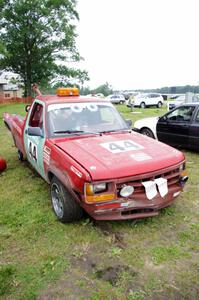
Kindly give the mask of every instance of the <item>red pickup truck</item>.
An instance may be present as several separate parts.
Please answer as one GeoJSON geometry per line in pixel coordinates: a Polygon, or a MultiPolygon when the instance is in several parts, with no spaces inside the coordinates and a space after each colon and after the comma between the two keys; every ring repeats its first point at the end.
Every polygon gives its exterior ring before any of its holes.
{"type": "Polygon", "coordinates": [[[78,96],[78,89],[58,88],[57,95],[51,96],[38,95],[31,105],[25,118],[18,115],[11,115],[4,112],[4,122],[11,132],[18,151],[19,160],[27,159],[40,175],[50,184],[52,205],[57,218],[64,223],[80,219],[85,211],[96,220],[115,220],[141,218],[157,215],[160,209],[171,204],[180,193],[188,177],[185,168],[185,157],[181,152],[169,146],[132,131],[129,122],[123,119],[116,109],[108,100],[90,97],[78,96]]]}

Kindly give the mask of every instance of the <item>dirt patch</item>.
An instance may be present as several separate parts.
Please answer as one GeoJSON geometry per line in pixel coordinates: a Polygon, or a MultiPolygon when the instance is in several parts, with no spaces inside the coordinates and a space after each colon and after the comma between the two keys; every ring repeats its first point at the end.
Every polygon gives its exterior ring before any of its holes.
{"type": "Polygon", "coordinates": [[[132,268],[127,265],[118,264],[118,261],[108,258],[104,258],[104,252],[96,254],[98,250],[89,248],[81,257],[76,257],[78,256],[72,254],[70,260],[70,268],[56,283],[48,285],[46,289],[43,290],[37,299],[40,300],[48,300],[53,299],[66,300],[75,300],[81,298],[85,299],[89,299],[98,289],[102,285],[98,282],[101,281],[109,282],[114,288],[120,285],[120,281],[122,274],[126,273],[131,278],[135,277],[138,273],[133,270],[132,268]]]}
{"type": "Polygon", "coordinates": [[[97,270],[95,273],[97,278],[102,280],[107,281],[113,285],[113,286],[117,285],[118,282],[121,274],[124,272],[128,272],[128,274],[132,277],[136,276],[137,274],[138,273],[134,271],[128,266],[117,265],[115,266],[111,266],[107,267],[104,269],[97,270]]]}
{"type": "Polygon", "coordinates": [[[114,232],[114,230],[112,229],[110,224],[105,222],[99,221],[101,222],[95,221],[94,224],[95,228],[97,229],[99,233],[101,233],[106,236],[110,237],[112,243],[119,248],[124,249],[128,246],[127,245],[124,240],[125,238],[125,234],[122,232],[114,232]]]}
{"type": "Polygon", "coordinates": [[[92,249],[88,248],[81,257],[73,254],[70,259],[70,268],[56,283],[48,285],[41,293],[38,297],[37,300],[52,300],[50,299],[59,300],[75,300],[81,298],[85,299],[89,299],[92,295],[93,291],[95,290],[94,277],[95,272],[97,267],[100,263],[102,258],[98,258],[98,256],[94,256],[92,252],[96,252],[92,249]]]}
{"type": "Polygon", "coordinates": [[[94,220],[93,223],[93,225],[99,233],[102,233],[103,235],[108,236],[113,233],[113,231],[111,227],[110,223],[101,221],[98,221],[94,220]]]}

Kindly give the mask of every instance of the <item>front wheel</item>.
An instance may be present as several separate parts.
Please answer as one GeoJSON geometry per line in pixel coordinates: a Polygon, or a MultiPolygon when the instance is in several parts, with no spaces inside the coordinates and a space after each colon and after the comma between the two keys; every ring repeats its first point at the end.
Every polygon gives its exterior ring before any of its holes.
{"type": "Polygon", "coordinates": [[[18,151],[18,160],[22,162],[24,159],[23,154],[19,149],[18,151]]]}
{"type": "Polygon", "coordinates": [[[141,130],[141,134],[145,135],[151,138],[155,139],[153,132],[148,128],[144,128],[141,130]]]}
{"type": "Polygon", "coordinates": [[[161,108],[162,106],[162,102],[159,101],[157,105],[157,108],[161,108]]]}
{"type": "Polygon", "coordinates": [[[140,108],[144,109],[146,106],[145,102],[141,102],[140,107],[140,108]]]}
{"type": "Polygon", "coordinates": [[[65,223],[76,221],[80,219],[83,215],[83,210],[78,204],[72,196],[65,188],[61,182],[55,177],[54,176],[51,182],[51,199],[54,212],[60,222],[65,223]]]}

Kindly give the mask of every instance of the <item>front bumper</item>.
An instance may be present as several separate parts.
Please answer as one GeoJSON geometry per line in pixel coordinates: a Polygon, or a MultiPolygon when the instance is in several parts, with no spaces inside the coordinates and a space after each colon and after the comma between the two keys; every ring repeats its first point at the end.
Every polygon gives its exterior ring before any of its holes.
{"type": "Polygon", "coordinates": [[[180,186],[172,187],[167,194],[163,199],[159,194],[151,200],[149,200],[141,195],[139,197],[138,195],[133,199],[126,198],[125,200],[107,204],[97,204],[90,206],[85,207],[86,211],[96,220],[116,220],[137,219],[144,218],[158,215],[160,210],[172,204],[175,200],[182,190],[182,186],[178,185],[180,186]],[[114,207],[116,205],[119,207],[114,207]]]}
{"type": "Polygon", "coordinates": [[[149,217],[158,215],[159,211],[173,203],[177,197],[182,191],[185,184],[188,179],[186,172],[180,170],[180,165],[184,162],[182,162],[174,167],[169,167],[165,169],[159,171],[155,171],[149,174],[143,174],[140,176],[123,179],[119,179],[115,181],[115,187],[117,191],[117,197],[115,201],[100,203],[87,204],[84,202],[82,206],[87,212],[90,216],[97,220],[118,220],[135,219],[149,217]],[[159,189],[155,197],[150,200],[148,198],[142,181],[154,180],[161,177],[167,179],[168,192],[163,198],[160,194],[160,190],[159,189]],[[133,194],[126,198],[122,197],[120,193],[121,188],[126,185],[134,186],[134,190],[133,194]]]}

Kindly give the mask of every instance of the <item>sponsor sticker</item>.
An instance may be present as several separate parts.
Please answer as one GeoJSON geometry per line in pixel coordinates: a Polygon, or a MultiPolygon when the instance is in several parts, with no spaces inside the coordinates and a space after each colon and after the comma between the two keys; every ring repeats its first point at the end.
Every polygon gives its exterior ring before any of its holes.
{"type": "Polygon", "coordinates": [[[44,145],[43,155],[43,159],[46,164],[49,165],[50,161],[50,159],[51,149],[49,147],[45,146],[44,145]]]}
{"type": "Polygon", "coordinates": [[[77,176],[81,178],[82,177],[82,173],[77,169],[73,166],[70,167],[70,168],[72,172],[76,174],[77,176]]]}
{"type": "Polygon", "coordinates": [[[96,170],[96,166],[90,166],[90,170],[96,170]]]}
{"type": "Polygon", "coordinates": [[[134,160],[139,161],[143,161],[152,159],[152,157],[147,154],[143,152],[139,152],[139,153],[132,154],[130,155],[134,160]]]}

